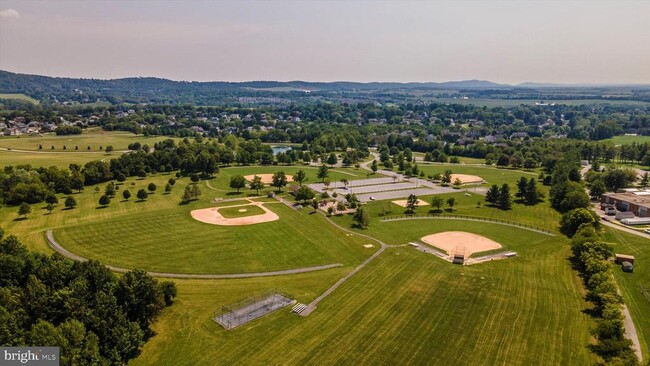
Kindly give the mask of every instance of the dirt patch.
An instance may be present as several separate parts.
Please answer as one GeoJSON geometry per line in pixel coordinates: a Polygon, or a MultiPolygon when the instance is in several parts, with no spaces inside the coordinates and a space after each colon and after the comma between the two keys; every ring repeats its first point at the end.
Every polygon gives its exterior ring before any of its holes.
{"type": "MultiPolygon", "coordinates": [[[[274,181],[272,179],[273,175],[274,174],[255,174],[251,175],[247,175],[243,177],[248,181],[252,181],[255,176],[256,175],[261,178],[262,182],[266,184],[270,184],[274,181]]],[[[288,182],[292,182],[293,180],[293,176],[291,175],[286,175],[287,181],[288,182]]]]}
{"type": "Polygon", "coordinates": [[[488,238],[472,233],[456,231],[450,231],[429,235],[421,238],[421,241],[427,244],[446,251],[448,255],[452,256],[456,254],[464,254],[465,259],[469,258],[474,253],[487,251],[502,248],[502,245],[488,238]]]}
{"type": "MultiPolygon", "coordinates": [[[[393,203],[397,205],[405,208],[407,204],[407,200],[397,200],[395,201],[390,201],[393,203]]],[[[417,200],[418,206],[425,206],[429,205],[428,203],[422,200],[419,199],[417,200]]]]}
{"type": "MultiPolygon", "coordinates": [[[[191,215],[194,219],[205,223],[224,226],[238,226],[249,225],[267,222],[275,221],[279,219],[279,216],[264,206],[264,203],[260,202],[251,202],[250,204],[208,208],[204,209],[194,210],[190,212],[191,215]],[[260,215],[249,216],[238,218],[227,218],[219,213],[219,209],[230,207],[238,207],[240,206],[257,206],[262,209],[265,213],[260,215]]],[[[247,209],[243,208],[237,211],[242,212],[247,209]]]]}
{"type": "Polygon", "coordinates": [[[462,174],[452,174],[451,177],[451,182],[453,184],[457,178],[461,181],[461,184],[476,183],[481,183],[485,182],[485,180],[479,176],[462,174]]]}

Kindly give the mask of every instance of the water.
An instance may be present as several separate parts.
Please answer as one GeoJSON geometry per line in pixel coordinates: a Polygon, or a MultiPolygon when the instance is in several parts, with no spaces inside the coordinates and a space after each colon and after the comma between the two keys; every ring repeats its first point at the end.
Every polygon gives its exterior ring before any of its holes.
{"type": "Polygon", "coordinates": [[[285,153],[289,150],[291,150],[291,146],[271,146],[273,153],[274,156],[281,152],[285,152],[285,153]]]}

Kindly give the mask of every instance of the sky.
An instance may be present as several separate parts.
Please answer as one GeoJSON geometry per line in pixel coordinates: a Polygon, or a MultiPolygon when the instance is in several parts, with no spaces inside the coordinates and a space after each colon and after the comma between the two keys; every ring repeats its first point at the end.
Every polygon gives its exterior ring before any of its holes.
{"type": "Polygon", "coordinates": [[[66,77],[111,78],[147,76],[196,81],[239,81],[262,80],[437,82],[476,79],[512,84],[524,82],[597,83],[650,83],[650,1],[308,1],[189,1],[114,1],[0,0],[0,69],[14,72],[66,77]]]}

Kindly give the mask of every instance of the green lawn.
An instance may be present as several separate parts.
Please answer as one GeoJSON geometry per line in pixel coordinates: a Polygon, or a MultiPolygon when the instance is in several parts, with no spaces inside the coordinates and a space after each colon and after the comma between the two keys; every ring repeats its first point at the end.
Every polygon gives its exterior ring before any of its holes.
{"type": "Polygon", "coordinates": [[[221,208],[217,211],[226,218],[235,218],[251,216],[264,214],[266,212],[261,208],[254,205],[247,205],[249,206],[231,207],[221,208]]]}
{"type": "MultiPolygon", "coordinates": [[[[67,168],[73,163],[82,165],[90,161],[116,158],[120,156],[121,152],[112,152],[110,155],[102,152],[68,152],[44,153],[20,151],[14,151],[0,150],[0,167],[11,165],[25,165],[29,164],[33,167],[46,167],[55,166],[59,168],[67,168]]],[[[3,143],[0,139],[0,145],[3,143]]]]}
{"type": "Polygon", "coordinates": [[[606,141],[611,141],[616,145],[631,144],[634,142],[639,143],[650,142],[650,136],[631,136],[622,135],[618,136],[614,136],[606,141]]]}
{"type": "Polygon", "coordinates": [[[246,364],[391,365],[405,364],[468,365],[583,365],[593,363],[588,348],[590,319],[581,311],[580,285],[565,259],[569,252],[565,240],[531,246],[518,258],[468,267],[456,266],[410,248],[393,248],[388,250],[322,302],[316,311],[306,318],[290,314],[288,308],[231,331],[224,330],[210,318],[219,307],[265,289],[278,288],[293,294],[300,302],[308,302],[324,290],[325,284],[333,284],[348,268],[285,277],[228,281],[178,281],[179,301],[163,315],[154,327],[159,334],[149,341],[134,365],[246,364]]]}
{"type": "MultiPolygon", "coordinates": [[[[540,173],[537,171],[528,171],[509,169],[504,169],[486,166],[464,166],[461,164],[427,165],[422,164],[417,167],[422,171],[424,171],[425,175],[434,175],[437,173],[443,174],[446,170],[450,170],[456,174],[466,174],[479,176],[486,180],[488,185],[496,184],[500,185],[507,182],[511,187],[511,192],[514,188],[516,192],[516,182],[523,176],[529,179],[532,177],[537,177],[540,173]]],[[[541,188],[541,183],[539,185],[541,188]]]]}
{"type": "Polygon", "coordinates": [[[613,271],[620,288],[623,294],[625,303],[630,311],[636,327],[644,356],[646,360],[650,357],[650,295],[644,297],[640,290],[640,286],[644,287],[650,294],[650,240],[634,235],[625,233],[614,229],[606,228],[605,233],[605,240],[613,245],[616,253],[621,253],[635,256],[635,266],[633,274],[622,272],[619,266],[615,266],[613,271]]]}

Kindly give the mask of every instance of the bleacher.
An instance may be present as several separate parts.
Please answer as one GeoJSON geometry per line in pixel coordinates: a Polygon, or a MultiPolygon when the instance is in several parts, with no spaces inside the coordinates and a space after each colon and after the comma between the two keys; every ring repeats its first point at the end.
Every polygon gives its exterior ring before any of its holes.
{"type": "Polygon", "coordinates": [[[297,303],[297,304],[293,306],[291,312],[298,314],[299,314],[307,308],[307,305],[302,303],[297,303]]]}

